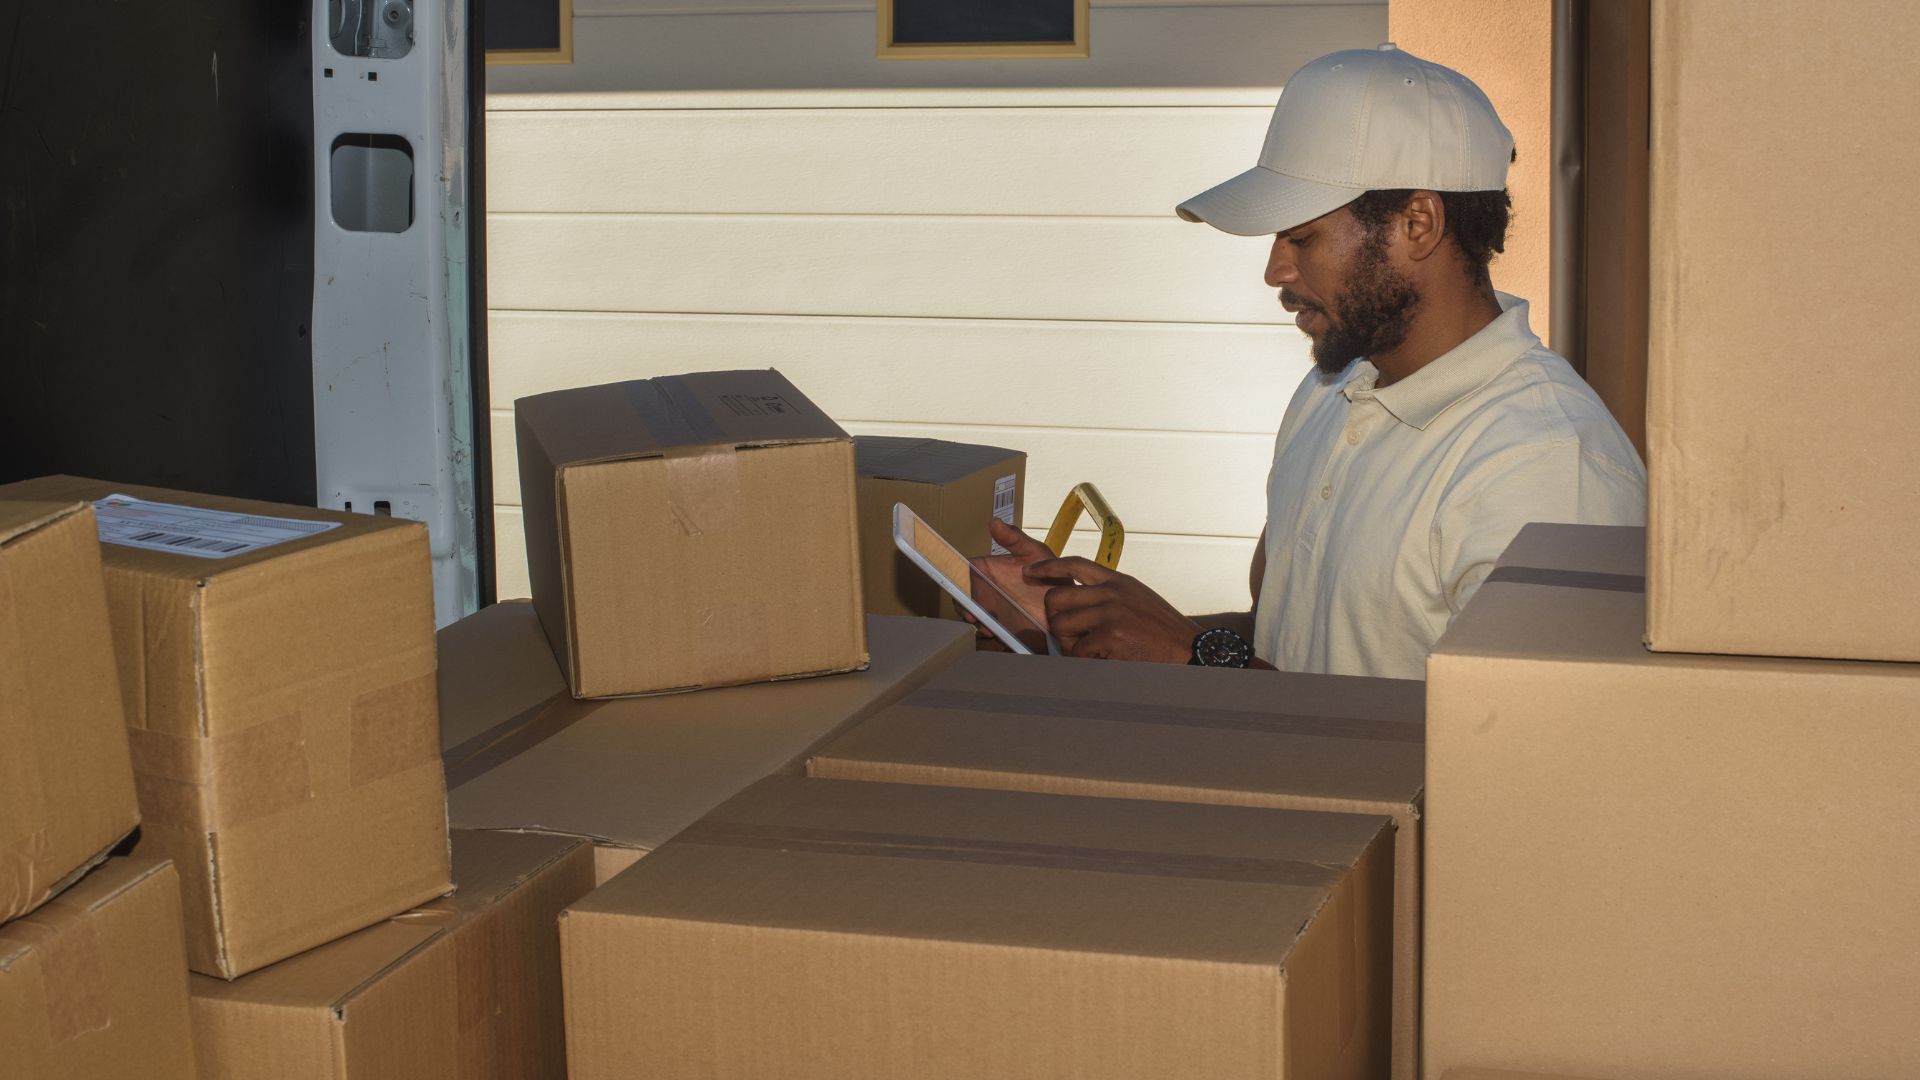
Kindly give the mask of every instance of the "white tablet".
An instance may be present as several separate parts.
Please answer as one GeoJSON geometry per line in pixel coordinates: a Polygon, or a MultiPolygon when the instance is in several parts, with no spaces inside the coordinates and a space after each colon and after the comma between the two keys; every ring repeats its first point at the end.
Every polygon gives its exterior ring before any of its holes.
{"type": "Polygon", "coordinates": [[[955,601],[1015,653],[1061,655],[1057,641],[994,582],[972,566],[971,562],[903,503],[896,503],[894,510],[894,536],[896,547],[953,597],[955,601]]]}

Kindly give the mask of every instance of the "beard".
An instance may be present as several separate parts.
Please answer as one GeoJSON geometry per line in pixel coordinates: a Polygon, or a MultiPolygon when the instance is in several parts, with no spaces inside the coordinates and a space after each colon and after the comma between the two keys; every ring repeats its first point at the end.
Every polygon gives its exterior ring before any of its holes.
{"type": "MultiPolygon", "coordinates": [[[[1392,351],[1405,341],[1421,296],[1409,278],[1388,264],[1385,233],[1370,236],[1363,244],[1345,289],[1335,297],[1330,309],[1304,305],[1320,312],[1327,327],[1319,338],[1313,341],[1311,355],[1318,369],[1330,375],[1343,371],[1354,359],[1392,351]]],[[[1297,303],[1283,291],[1282,298],[1297,303]]]]}

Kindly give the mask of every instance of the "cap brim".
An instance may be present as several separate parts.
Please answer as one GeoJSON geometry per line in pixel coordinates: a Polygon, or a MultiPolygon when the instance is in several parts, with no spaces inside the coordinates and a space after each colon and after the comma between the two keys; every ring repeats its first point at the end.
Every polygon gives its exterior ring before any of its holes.
{"type": "Polygon", "coordinates": [[[1255,167],[1180,204],[1175,211],[1184,220],[1205,223],[1230,234],[1246,236],[1269,235],[1292,228],[1340,208],[1364,193],[1364,189],[1349,188],[1293,178],[1260,166],[1255,167]]]}

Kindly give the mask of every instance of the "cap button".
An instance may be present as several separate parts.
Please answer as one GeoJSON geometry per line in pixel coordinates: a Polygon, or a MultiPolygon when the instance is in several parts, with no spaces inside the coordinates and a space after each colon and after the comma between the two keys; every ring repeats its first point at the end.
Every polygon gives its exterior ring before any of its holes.
{"type": "Polygon", "coordinates": [[[1396,51],[1398,46],[1393,42],[1385,42],[1377,46],[1377,51],[1396,51]]]}

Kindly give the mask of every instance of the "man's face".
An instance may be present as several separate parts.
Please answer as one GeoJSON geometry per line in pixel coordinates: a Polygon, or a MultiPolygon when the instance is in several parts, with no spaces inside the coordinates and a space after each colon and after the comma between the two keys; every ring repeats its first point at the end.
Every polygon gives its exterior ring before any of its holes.
{"type": "Polygon", "coordinates": [[[1394,217],[1377,229],[1366,228],[1345,207],[1277,235],[1264,278],[1269,286],[1280,289],[1280,304],[1295,315],[1297,327],[1311,339],[1313,360],[1323,372],[1338,373],[1355,358],[1390,352],[1405,340],[1420,297],[1414,283],[1391,263],[1391,234],[1394,217]]]}

